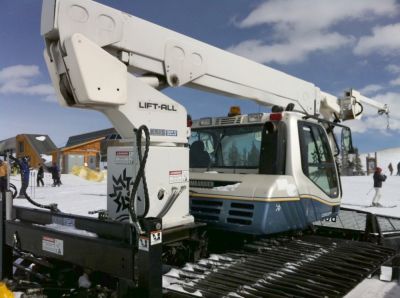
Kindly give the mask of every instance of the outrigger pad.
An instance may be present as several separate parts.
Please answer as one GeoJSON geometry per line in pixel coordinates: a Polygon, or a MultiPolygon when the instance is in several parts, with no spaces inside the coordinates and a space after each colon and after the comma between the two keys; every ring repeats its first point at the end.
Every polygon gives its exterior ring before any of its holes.
{"type": "Polygon", "coordinates": [[[181,269],[174,269],[163,276],[163,287],[170,293],[170,297],[190,297],[194,296],[209,297],[227,297],[236,294],[241,297],[342,297],[356,286],[361,281],[376,270],[387,260],[395,254],[395,250],[367,242],[362,242],[317,236],[306,236],[297,238],[260,239],[244,246],[242,250],[219,255],[213,255],[194,264],[188,264],[181,269]]]}

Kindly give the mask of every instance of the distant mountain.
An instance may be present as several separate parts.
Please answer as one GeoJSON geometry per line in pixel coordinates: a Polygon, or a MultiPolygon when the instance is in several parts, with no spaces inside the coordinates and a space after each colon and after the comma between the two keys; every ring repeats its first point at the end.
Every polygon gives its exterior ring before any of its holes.
{"type": "MultiPolygon", "coordinates": [[[[397,171],[397,165],[400,161],[400,147],[395,147],[397,148],[390,148],[378,151],[377,152],[377,166],[382,168],[383,172],[387,175],[390,175],[388,168],[389,163],[392,163],[394,171],[393,170],[393,175],[396,175],[397,171]]],[[[366,157],[368,156],[368,153],[363,153],[365,154],[360,154],[361,162],[362,160],[363,170],[366,171],[366,157]]],[[[369,154],[370,157],[374,157],[375,153],[373,152],[369,154]]]]}

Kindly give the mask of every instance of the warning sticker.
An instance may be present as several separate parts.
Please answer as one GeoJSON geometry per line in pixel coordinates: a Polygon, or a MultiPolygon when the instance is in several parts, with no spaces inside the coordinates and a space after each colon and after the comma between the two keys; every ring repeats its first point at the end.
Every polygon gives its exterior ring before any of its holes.
{"type": "Polygon", "coordinates": [[[139,250],[145,251],[149,251],[149,238],[145,237],[140,237],[139,240],[139,250]]]}
{"type": "Polygon", "coordinates": [[[174,171],[169,171],[169,182],[170,184],[177,183],[181,183],[189,181],[189,171],[176,170],[174,171]]]}
{"type": "Polygon", "coordinates": [[[45,236],[43,236],[42,241],[42,250],[45,251],[53,253],[59,255],[63,256],[63,240],[53,238],[45,236]]]}
{"type": "Polygon", "coordinates": [[[162,243],[162,234],[161,230],[157,230],[159,231],[152,231],[151,234],[151,245],[154,245],[162,243]]]}
{"type": "Polygon", "coordinates": [[[124,150],[125,151],[116,151],[115,154],[115,161],[116,163],[127,164],[131,164],[133,161],[133,153],[132,151],[128,151],[124,150]]]}

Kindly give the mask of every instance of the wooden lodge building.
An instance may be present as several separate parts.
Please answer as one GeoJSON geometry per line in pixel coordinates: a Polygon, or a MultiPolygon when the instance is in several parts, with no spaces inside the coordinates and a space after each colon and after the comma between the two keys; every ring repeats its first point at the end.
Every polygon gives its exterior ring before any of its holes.
{"type": "Polygon", "coordinates": [[[100,169],[100,161],[104,160],[101,150],[101,145],[104,140],[111,135],[117,134],[114,128],[106,129],[82,134],[69,137],[65,147],[57,149],[53,153],[53,161],[57,161],[60,167],[62,173],[68,173],[72,171],[73,166],[81,166],[85,165],[92,169],[100,169]]]}
{"type": "Polygon", "coordinates": [[[26,156],[30,157],[30,167],[37,168],[39,164],[44,162],[46,160],[44,157],[51,154],[57,148],[56,146],[48,135],[38,134],[20,134],[15,137],[0,141],[0,153],[8,152],[8,154],[12,154],[19,158],[26,156]]]}

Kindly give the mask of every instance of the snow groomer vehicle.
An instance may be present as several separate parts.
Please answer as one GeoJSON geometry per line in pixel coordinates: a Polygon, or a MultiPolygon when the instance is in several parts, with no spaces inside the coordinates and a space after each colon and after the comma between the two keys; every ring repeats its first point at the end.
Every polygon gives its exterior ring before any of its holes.
{"type": "MultiPolygon", "coordinates": [[[[122,139],[117,146],[108,148],[107,210],[95,218],[69,214],[53,205],[38,205],[34,208],[15,207],[10,200],[2,199],[1,277],[11,279],[9,287],[51,297],[146,297],[320,297],[341,297],[363,279],[396,255],[396,244],[391,247],[378,244],[388,238],[377,221],[365,218],[365,229],[345,228],[348,233],[340,239],[323,223],[342,217],[340,206],[342,191],[336,157],[340,150],[352,151],[351,131],[341,122],[361,118],[364,105],[374,106],[380,114],[388,114],[388,107],[363,96],[351,88],[340,98],[322,91],[313,84],[90,0],[43,0],[41,32],[45,41],[44,57],[60,104],[66,107],[96,110],[104,114],[112,123],[122,139]],[[213,117],[189,121],[186,108],[161,92],[165,89],[187,87],[251,101],[271,108],[271,112],[241,115],[235,107],[227,117],[213,117]]],[[[389,234],[392,240],[399,233],[396,229],[389,234]]]]}

